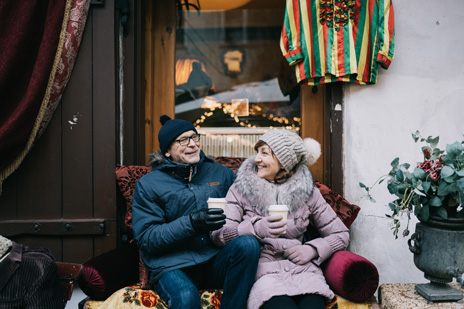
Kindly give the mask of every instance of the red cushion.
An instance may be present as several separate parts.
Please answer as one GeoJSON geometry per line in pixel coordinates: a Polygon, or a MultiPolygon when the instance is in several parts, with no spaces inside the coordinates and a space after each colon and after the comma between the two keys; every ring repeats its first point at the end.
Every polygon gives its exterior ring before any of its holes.
{"type": "Polygon", "coordinates": [[[235,173],[236,173],[238,169],[243,162],[246,158],[242,157],[229,157],[219,156],[214,158],[215,162],[229,168],[235,173]]]}
{"type": "Polygon", "coordinates": [[[151,171],[152,168],[149,166],[129,165],[125,166],[126,165],[120,166],[118,165],[115,170],[117,183],[126,203],[125,222],[125,226],[132,235],[132,202],[133,194],[135,187],[137,181],[144,175],[151,171]]]}
{"type": "Polygon", "coordinates": [[[374,294],[378,287],[379,281],[379,275],[376,266],[363,257],[348,251],[338,251],[329,260],[322,265],[322,269],[327,282],[334,292],[348,300],[355,302],[363,302],[370,298],[374,294]]]}
{"type": "Polygon", "coordinates": [[[346,226],[348,229],[356,218],[361,208],[357,205],[350,203],[339,194],[325,185],[314,179],[315,184],[328,204],[331,206],[338,216],[346,226]]]}
{"type": "Polygon", "coordinates": [[[124,245],[93,258],[83,264],[83,268],[78,281],[79,286],[83,292],[93,300],[104,300],[109,297],[113,293],[123,287],[133,284],[139,280],[138,263],[139,255],[139,251],[135,243],[124,245]]]}

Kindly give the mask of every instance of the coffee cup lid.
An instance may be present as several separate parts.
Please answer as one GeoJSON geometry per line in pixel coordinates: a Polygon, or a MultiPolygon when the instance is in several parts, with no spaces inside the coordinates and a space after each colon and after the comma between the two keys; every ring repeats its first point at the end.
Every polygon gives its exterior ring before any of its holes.
{"type": "Polygon", "coordinates": [[[270,205],[268,209],[270,211],[287,211],[289,210],[287,206],[287,205],[282,204],[278,205],[277,204],[275,205],[270,205]]]}
{"type": "Polygon", "coordinates": [[[209,203],[210,202],[218,202],[225,203],[226,201],[226,199],[224,198],[210,198],[212,197],[208,198],[207,202],[209,203]]]}

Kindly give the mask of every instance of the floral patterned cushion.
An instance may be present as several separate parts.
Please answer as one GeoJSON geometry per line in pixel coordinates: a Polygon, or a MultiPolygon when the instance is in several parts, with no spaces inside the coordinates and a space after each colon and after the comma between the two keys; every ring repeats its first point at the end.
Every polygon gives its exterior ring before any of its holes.
{"type": "MultiPolygon", "coordinates": [[[[139,284],[125,287],[117,291],[104,301],[98,301],[88,300],[85,302],[84,309],[115,308],[127,309],[132,308],[151,308],[160,309],[169,308],[167,304],[152,290],[143,290],[139,284]]],[[[208,290],[199,290],[202,308],[207,309],[219,309],[222,295],[222,290],[216,290],[212,289],[208,290]]]]}
{"type": "MultiPolygon", "coordinates": [[[[168,309],[168,305],[152,290],[144,290],[138,285],[132,285],[120,289],[104,301],[95,301],[88,299],[84,305],[84,309],[93,309],[116,308],[120,309],[143,308],[168,309]]],[[[219,309],[222,295],[222,290],[209,289],[207,290],[199,290],[202,309],[219,309]]],[[[351,303],[341,297],[335,296],[332,302],[326,305],[326,309],[335,309],[339,308],[337,304],[339,298],[345,306],[342,308],[365,309],[371,308],[372,303],[376,303],[375,298],[363,303],[351,303]],[[355,306],[351,307],[350,308],[350,304],[355,306]]]]}

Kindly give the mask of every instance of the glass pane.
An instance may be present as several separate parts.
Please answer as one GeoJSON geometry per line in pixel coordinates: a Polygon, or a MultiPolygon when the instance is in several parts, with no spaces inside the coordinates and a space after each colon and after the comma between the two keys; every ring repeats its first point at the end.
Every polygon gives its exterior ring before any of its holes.
{"type": "MultiPolygon", "coordinates": [[[[283,127],[299,132],[301,118],[300,111],[299,88],[291,71],[280,50],[280,35],[283,21],[285,1],[242,0],[238,2],[249,2],[237,8],[226,10],[211,10],[208,1],[199,0],[200,10],[192,8],[183,11],[179,16],[179,25],[176,31],[176,118],[191,121],[204,134],[224,139],[224,142],[208,140],[202,137],[202,146],[209,141],[213,147],[218,148],[220,144],[229,145],[254,144],[256,138],[267,128],[283,127]]],[[[209,152],[203,148],[208,155],[249,155],[248,150],[241,150],[234,154],[230,150],[216,149],[209,152]]],[[[228,4],[233,4],[235,0],[229,0],[228,4]]]]}

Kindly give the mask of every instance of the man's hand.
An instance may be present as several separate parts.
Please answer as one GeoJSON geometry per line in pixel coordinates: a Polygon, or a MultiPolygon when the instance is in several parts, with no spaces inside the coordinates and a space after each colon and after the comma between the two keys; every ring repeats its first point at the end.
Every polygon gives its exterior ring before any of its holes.
{"type": "Polygon", "coordinates": [[[307,263],[318,256],[317,251],[315,248],[309,245],[298,245],[285,250],[283,256],[292,262],[299,265],[303,265],[307,263]]]}
{"type": "Polygon", "coordinates": [[[214,208],[206,209],[206,208],[194,212],[189,215],[192,225],[196,232],[204,234],[208,233],[211,231],[221,228],[225,223],[225,217],[223,209],[219,208],[214,208]]]}
{"type": "Polygon", "coordinates": [[[286,221],[283,221],[281,215],[274,215],[272,216],[268,216],[263,218],[255,223],[254,224],[255,233],[262,238],[268,237],[275,238],[279,237],[282,233],[286,231],[286,221]]]}

